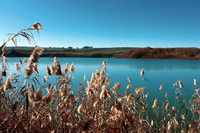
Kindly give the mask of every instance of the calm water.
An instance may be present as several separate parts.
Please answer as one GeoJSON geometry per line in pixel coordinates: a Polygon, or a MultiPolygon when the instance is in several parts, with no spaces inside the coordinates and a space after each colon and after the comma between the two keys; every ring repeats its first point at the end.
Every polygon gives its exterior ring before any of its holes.
{"type": "MultiPolygon", "coordinates": [[[[145,93],[149,93],[150,101],[153,101],[156,97],[161,98],[161,93],[159,90],[160,85],[162,84],[164,85],[163,94],[167,91],[170,95],[174,90],[173,84],[178,80],[182,81],[184,86],[183,90],[187,99],[190,99],[192,94],[194,93],[194,78],[200,82],[200,60],[165,60],[143,59],[124,59],[108,58],[107,66],[107,70],[111,81],[111,88],[116,82],[120,82],[122,85],[120,91],[123,92],[125,91],[127,85],[130,84],[127,79],[129,77],[132,79],[133,91],[138,87],[141,87],[141,80],[142,82],[142,86],[147,86],[145,93]],[[143,77],[139,74],[143,67],[145,71],[145,77],[151,82],[142,81],[143,77]]],[[[70,67],[73,61],[75,68],[74,77],[75,77],[74,81],[73,90],[77,91],[77,88],[80,82],[83,81],[84,74],[86,74],[86,79],[90,80],[92,73],[96,71],[97,69],[100,70],[100,64],[106,59],[102,58],[58,58],[63,70],[67,61],[70,67]]],[[[53,58],[40,58],[40,62],[38,68],[40,76],[46,76],[46,65],[50,66],[53,62],[53,58]]],[[[9,66],[9,71],[14,71],[15,67],[14,63],[18,63],[19,61],[24,59],[22,58],[7,58],[9,66]]]]}

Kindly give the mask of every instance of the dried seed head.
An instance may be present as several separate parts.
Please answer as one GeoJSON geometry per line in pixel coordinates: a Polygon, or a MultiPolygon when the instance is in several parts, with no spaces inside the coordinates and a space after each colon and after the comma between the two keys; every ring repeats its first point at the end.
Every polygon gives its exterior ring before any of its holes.
{"type": "Polygon", "coordinates": [[[35,72],[39,73],[37,69],[38,64],[37,66],[36,62],[33,66],[33,73],[37,73],[35,72]]]}
{"type": "Polygon", "coordinates": [[[39,63],[39,57],[42,53],[44,50],[42,47],[38,46],[33,50],[33,51],[28,60],[30,61],[28,62],[39,63]]]}
{"type": "Polygon", "coordinates": [[[33,72],[33,69],[31,68],[24,68],[24,71],[26,75],[26,78],[30,77],[33,72]]]}
{"type": "Polygon", "coordinates": [[[127,91],[129,89],[132,89],[130,88],[134,85],[131,84],[127,85],[127,89],[126,87],[127,91]]]}
{"type": "Polygon", "coordinates": [[[165,94],[165,97],[169,96],[168,95],[167,91],[165,94]]]}
{"type": "Polygon", "coordinates": [[[144,70],[143,67],[140,73],[140,75],[146,75],[144,74],[144,70]]]}
{"type": "Polygon", "coordinates": [[[26,63],[26,58],[24,58],[22,64],[26,63]]]}
{"type": "Polygon", "coordinates": [[[147,93],[145,97],[148,98],[149,97],[149,93],[147,93]]]}
{"type": "Polygon", "coordinates": [[[197,82],[195,78],[194,81],[194,85],[197,85],[197,82]]]}
{"type": "Polygon", "coordinates": [[[19,65],[16,63],[15,62],[16,71],[19,71],[20,69],[19,65]]]}
{"type": "Polygon", "coordinates": [[[34,98],[35,100],[33,101],[40,101],[42,98],[42,92],[41,88],[38,88],[36,92],[34,92],[34,98]]]}
{"type": "Polygon", "coordinates": [[[152,119],[151,121],[151,126],[155,125],[154,124],[154,121],[152,119]]]}
{"type": "Polygon", "coordinates": [[[184,121],[186,118],[185,119],[185,114],[182,114],[181,117],[184,121]]]}
{"type": "Polygon", "coordinates": [[[172,106],[172,113],[175,114],[176,112],[176,110],[174,106],[172,106]]]}
{"type": "Polygon", "coordinates": [[[170,121],[168,121],[167,128],[168,131],[170,131],[172,127],[172,125],[170,121]]]}
{"type": "Polygon", "coordinates": [[[78,113],[81,114],[82,114],[83,110],[83,106],[84,105],[80,104],[77,110],[78,113]]]}
{"type": "Polygon", "coordinates": [[[154,108],[158,107],[158,100],[156,99],[155,98],[152,108],[154,108]]]}
{"type": "Polygon", "coordinates": [[[131,78],[127,78],[129,82],[131,82],[131,78]]]}
{"type": "Polygon", "coordinates": [[[198,94],[199,96],[199,89],[195,89],[197,95],[198,94]]]}
{"type": "Polygon", "coordinates": [[[103,85],[102,88],[100,95],[100,99],[106,99],[107,97],[107,91],[106,93],[107,89],[106,91],[107,86],[105,85],[103,85]]]}
{"type": "Polygon", "coordinates": [[[74,67],[74,61],[70,67],[70,73],[74,72],[75,68],[74,67]]]}
{"type": "Polygon", "coordinates": [[[184,87],[181,81],[179,81],[179,87],[182,88],[184,87]]]}
{"type": "Polygon", "coordinates": [[[135,95],[134,92],[133,94],[131,94],[127,97],[127,101],[128,103],[133,101],[131,100],[134,99],[135,95]]]}
{"type": "Polygon", "coordinates": [[[171,104],[167,103],[165,107],[167,111],[168,109],[169,111],[169,105],[171,104]]]}
{"type": "Polygon", "coordinates": [[[51,75],[51,71],[47,65],[46,67],[46,71],[47,75],[51,75]]]}
{"type": "Polygon", "coordinates": [[[146,88],[147,87],[143,87],[141,88],[139,87],[135,89],[136,94],[140,94],[143,93],[146,88]]]}
{"type": "Polygon", "coordinates": [[[11,84],[12,73],[14,72],[10,72],[10,74],[7,79],[4,86],[4,91],[9,90],[7,89],[12,89],[13,88],[11,84]]]}
{"type": "Polygon", "coordinates": [[[95,101],[93,105],[94,108],[96,108],[98,104],[98,101],[95,101]]]}
{"type": "Polygon", "coordinates": [[[162,90],[163,88],[163,84],[161,84],[161,87],[160,85],[159,90],[162,90]]]}
{"type": "Polygon", "coordinates": [[[43,30],[43,28],[41,24],[37,22],[35,22],[32,26],[33,30],[38,30],[36,31],[40,30],[43,30]]]}
{"type": "Polygon", "coordinates": [[[103,66],[106,66],[107,60],[104,60],[102,63],[103,66]]]}

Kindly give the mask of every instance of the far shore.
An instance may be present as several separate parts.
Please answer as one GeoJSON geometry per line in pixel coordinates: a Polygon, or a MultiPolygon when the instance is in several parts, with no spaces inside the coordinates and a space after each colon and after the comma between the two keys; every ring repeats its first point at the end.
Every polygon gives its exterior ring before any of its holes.
{"type": "MultiPolygon", "coordinates": [[[[139,58],[146,59],[200,59],[200,49],[198,48],[155,48],[147,47],[143,48],[131,47],[122,47],[102,48],[95,48],[91,47],[81,48],[76,48],[76,49],[69,47],[71,48],[48,47],[50,48],[45,47],[43,53],[41,57],[83,57],[100,58],[130,58],[141,59],[139,58]]],[[[5,57],[29,57],[35,47],[6,47],[5,57]]]]}

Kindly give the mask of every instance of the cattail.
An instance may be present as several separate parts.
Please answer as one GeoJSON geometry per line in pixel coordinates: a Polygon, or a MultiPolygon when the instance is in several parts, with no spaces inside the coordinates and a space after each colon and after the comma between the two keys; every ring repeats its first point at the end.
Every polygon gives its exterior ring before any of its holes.
{"type": "Polygon", "coordinates": [[[74,72],[75,68],[74,67],[74,61],[70,67],[70,73],[74,72]]]}
{"type": "Polygon", "coordinates": [[[16,71],[19,71],[20,69],[19,65],[16,63],[15,62],[16,71]]]}
{"type": "Polygon", "coordinates": [[[78,113],[81,114],[82,114],[83,110],[83,106],[84,105],[80,104],[77,110],[78,113]]]}
{"type": "Polygon", "coordinates": [[[131,78],[127,78],[129,82],[131,82],[131,78]]]}
{"type": "Polygon", "coordinates": [[[167,103],[165,107],[167,111],[168,109],[169,111],[169,105],[171,104],[167,103]]]}
{"type": "Polygon", "coordinates": [[[163,84],[161,84],[161,87],[160,85],[159,90],[162,90],[163,88],[163,84]]]}
{"type": "Polygon", "coordinates": [[[182,88],[184,87],[181,81],[179,81],[179,87],[182,88]]]}
{"type": "Polygon", "coordinates": [[[100,94],[100,99],[106,99],[107,98],[107,94],[106,90],[107,86],[105,85],[103,85],[102,88],[102,90],[100,94]]]}
{"type": "Polygon", "coordinates": [[[7,89],[12,89],[13,88],[11,84],[11,80],[12,74],[14,72],[10,72],[10,74],[7,79],[4,86],[4,91],[9,90],[7,89]]]}
{"type": "Polygon", "coordinates": [[[195,78],[194,81],[194,85],[197,85],[197,82],[195,78]]]}
{"type": "Polygon", "coordinates": [[[131,84],[127,85],[127,89],[126,87],[127,91],[129,89],[132,89],[130,88],[134,85],[131,84]]]}
{"type": "Polygon", "coordinates": [[[42,53],[44,50],[42,47],[38,46],[33,50],[33,51],[28,60],[30,61],[28,62],[39,63],[39,57],[42,53]]]}
{"type": "Polygon", "coordinates": [[[46,67],[46,71],[47,75],[51,75],[51,71],[47,65],[46,67]]]}
{"type": "Polygon", "coordinates": [[[176,112],[176,110],[174,106],[172,106],[172,113],[175,114],[176,112]]]}
{"type": "Polygon", "coordinates": [[[104,60],[102,63],[103,66],[106,66],[107,60],[104,60]]]}
{"type": "Polygon", "coordinates": [[[152,107],[153,108],[159,107],[158,106],[158,101],[159,100],[155,99],[153,104],[152,107]]]}
{"type": "Polygon", "coordinates": [[[143,67],[140,73],[140,75],[143,75],[144,77],[144,70],[143,67]]]}

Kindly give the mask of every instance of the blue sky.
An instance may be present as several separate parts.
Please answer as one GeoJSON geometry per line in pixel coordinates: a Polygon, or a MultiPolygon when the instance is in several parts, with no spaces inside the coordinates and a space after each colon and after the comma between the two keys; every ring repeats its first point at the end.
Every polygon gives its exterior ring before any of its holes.
{"type": "MultiPolygon", "coordinates": [[[[25,39],[21,38],[18,42],[18,46],[34,46],[36,45],[46,47],[66,47],[71,46],[75,48],[78,47],[80,48],[84,46],[103,47],[144,47],[148,46],[153,47],[200,47],[200,0],[124,0],[2,0],[0,3],[0,41],[3,41],[7,33],[15,33],[22,29],[31,25],[36,22],[40,22],[45,30],[41,31],[39,37],[35,31],[34,35],[36,43],[29,44],[25,39]]],[[[7,46],[15,46],[12,43],[8,43],[7,46]]]]}

